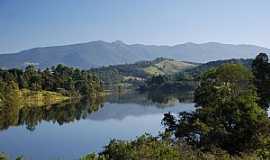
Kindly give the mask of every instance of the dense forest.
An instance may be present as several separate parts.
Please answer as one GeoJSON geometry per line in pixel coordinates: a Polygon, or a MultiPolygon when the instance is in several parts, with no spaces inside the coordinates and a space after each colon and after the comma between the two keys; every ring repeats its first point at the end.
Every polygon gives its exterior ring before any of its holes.
{"type": "MultiPolygon", "coordinates": [[[[23,92],[19,92],[23,90],[28,90],[32,93],[38,93],[38,91],[48,91],[57,92],[63,95],[67,96],[86,97],[84,96],[90,97],[97,96],[103,90],[102,85],[99,79],[94,74],[84,70],[81,70],[69,67],[59,64],[59,65],[48,68],[44,70],[40,70],[36,68],[32,65],[26,67],[25,70],[18,69],[0,70],[0,102],[5,102],[5,101],[9,102],[11,98],[15,99],[23,92]]],[[[51,93],[47,92],[45,93],[51,93]]]]}
{"type": "Polygon", "coordinates": [[[170,75],[195,67],[200,64],[190,62],[178,61],[172,59],[164,58],[161,57],[151,61],[141,61],[131,64],[126,64],[110,66],[90,69],[90,72],[94,73],[107,85],[113,85],[123,83],[128,83],[137,86],[141,85],[142,81],[143,81],[152,77],[152,76],[163,75],[170,75]]]}
{"type": "Polygon", "coordinates": [[[99,76],[105,83],[121,83],[124,79],[124,77],[138,77],[142,79],[149,78],[152,76],[150,75],[149,75],[142,69],[148,67],[156,63],[158,63],[166,59],[164,58],[158,58],[153,61],[142,61],[132,64],[126,64],[110,66],[97,68],[90,69],[90,72],[92,72],[99,76]]]}
{"type": "Polygon", "coordinates": [[[191,77],[195,78],[199,78],[200,75],[205,72],[209,70],[217,67],[223,64],[241,64],[250,69],[252,68],[252,64],[253,60],[251,59],[229,59],[227,60],[223,60],[211,61],[193,68],[185,70],[182,74],[189,75],[191,77]]]}

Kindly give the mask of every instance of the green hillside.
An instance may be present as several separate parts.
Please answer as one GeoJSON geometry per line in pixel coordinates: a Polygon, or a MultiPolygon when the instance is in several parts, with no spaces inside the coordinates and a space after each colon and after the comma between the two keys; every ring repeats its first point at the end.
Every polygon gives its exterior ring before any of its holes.
{"type": "Polygon", "coordinates": [[[198,78],[201,74],[211,68],[214,68],[226,63],[235,64],[242,64],[249,68],[251,67],[252,59],[233,59],[212,61],[203,64],[183,61],[165,58],[158,58],[151,61],[140,61],[132,64],[128,64],[116,65],[104,67],[90,69],[89,71],[96,74],[102,81],[105,86],[121,86],[125,88],[132,86],[136,86],[140,85],[150,78],[154,76],[161,75],[175,79],[194,79],[198,78]]]}
{"type": "Polygon", "coordinates": [[[188,69],[191,69],[199,65],[199,64],[194,63],[190,62],[179,61],[171,59],[163,58],[158,58],[152,61],[141,61],[133,64],[129,64],[117,65],[105,67],[90,69],[90,72],[92,72],[96,74],[104,83],[105,84],[109,84],[130,83],[134,83],[134,81],[139,82],[137,81],[142,81],[155,75],[169,75],[174,74],[178,72],[184,71],[188,69]]]}
{"type": "Polygon", "coordinates": [[[195,78],[199,76],[206,71],[212,68],[215,68],[223,64],[241,64],[248,68],[249,69],[251,69],[252,61],[254,59],[226,59],[228,60],[223,60],[211,61],[197,66],[186,70],[185,69],[184,73],[192,77],[196,77],[195,78]]]}
{"type": "Polygon", "coordinates": [[[152,75],[161,75],[172,74],[183,71],[189,69],[191,69],[198,66],[198,64],[187,62],[180,61],[169,59],[165,59],[161,61],[143,69],[147,74],[152,75]]]}

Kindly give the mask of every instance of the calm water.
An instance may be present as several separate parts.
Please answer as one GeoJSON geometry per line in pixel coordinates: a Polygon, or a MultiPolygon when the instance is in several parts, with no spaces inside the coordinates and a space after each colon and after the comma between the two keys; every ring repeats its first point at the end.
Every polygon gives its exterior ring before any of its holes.
{"type": "Polygon", "coordinates": [[[150,100],[144,95],[137,96],[133,95],[115,96],[108,97],[101,105],[99,103],[95,106],[84,103],[80,103],[72,106],[65,105],[56,107],[54,109],[46,107],[42,109],[14,110],[10,111],[8,115],[2,115],[0,123],[1,127],[0,134],[0,151],[6,153],[12,157],[19,155],[23,155],[28,159],[77,159],[81,156],[91,152],[96,152],[101,151],[104,145],[114,138],[119,139],[133,139],[146,132],[155,135],[162,130],[161,121],[165,112],[170,112],[177,113],[183,111],[190,111],[194,110],[193,103],[187,102],[180,102],[174,98],[165,98],[165,102],[160,101],[150,100]]]}

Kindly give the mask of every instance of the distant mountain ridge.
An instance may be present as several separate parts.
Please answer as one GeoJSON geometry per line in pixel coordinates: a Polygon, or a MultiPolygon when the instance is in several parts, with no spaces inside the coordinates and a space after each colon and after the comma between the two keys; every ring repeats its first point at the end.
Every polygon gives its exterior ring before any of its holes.
{"type": "Polygon", "coordinates": [[[50,67],[59,63],[75,67],[84,68],[84,69],[103,66],[122,64],[128,64],[143,60],[152,60],[158,57],[172,58],[184,61],[200,62],[201,63],[220,59],[241,58],[254,58],[258,52],[263,52],[270,53],[270,49],[253,45],[239,45],[225,44],[213,42],[199,44],[193,43],[187,43],[171,46],[161,45],[163,46],[154,45],[132,44],[126,44],[120,41],[111,42],[97,41],[92,41],[92,42],[68,45],[60,46],[47,47],[35,48],[11,54],[0,54],[0,67],[5,68],[24,67],[29,64],[35,64],[42,68],[50,67]]]}

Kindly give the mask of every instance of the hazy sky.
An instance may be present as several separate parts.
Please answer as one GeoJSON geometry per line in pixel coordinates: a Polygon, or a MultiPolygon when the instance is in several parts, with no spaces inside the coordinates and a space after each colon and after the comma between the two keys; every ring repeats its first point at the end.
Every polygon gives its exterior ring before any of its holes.
{"type": "Polygon", "coordinates": [[[34,47],[69,44],[98,40],[103,40],[108,41],[121,40],[127,43],[137,43],[166,45],[170,45],[187,42],[195,42],[200,43],[212,41],[237,44],[254,44],[264,46],[270,48],[270,0],[0,0],[0,53],[13,52],[34,47]]]}

